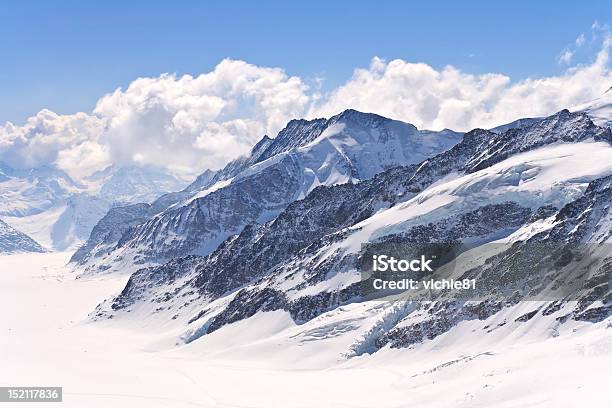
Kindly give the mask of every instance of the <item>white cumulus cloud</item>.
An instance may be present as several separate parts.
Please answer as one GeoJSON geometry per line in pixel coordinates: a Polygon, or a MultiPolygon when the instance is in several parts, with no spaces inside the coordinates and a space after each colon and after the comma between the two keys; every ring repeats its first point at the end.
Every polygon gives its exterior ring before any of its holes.
{"type": "Polygon", "coordinates": [[[598,97],[612,85],[612,73],[610,69],[609,52],[611,43],[609,36],[604,42],[594,61],[590,64],[571,67],[562,75],[538,78],[529,78],[513,83],[508,76],[496,73],[473,75],[451,66],[438,70],[426,64],[414,63],[399,59],[387,62],[375,57],[367,69],[356,69],[351,79],[324,97],[310,112],[310,116],[330,116],[348,107],[410,122],[418,127],[436,130],[447,128],[466,131],[478,127],[489,128],[521,118],[548,115],[558,111],[598,97]]]}
{"type": "Polygon", "coordinates": [[[259,67],[242,61],[224,60],[212,71],[195,77],[188,75],[177,77],[173,75],[163,75],[157,78],[142,78],[132,82],[126,90],[119,89],[103,97],[98,101],[94,114],[107,120],[108,126],[104,136],[109,147],[112,160],[118,163],[133,162],[143,164],[154,164],[185,171],[192,169],[218,168],[237,155],[246,153],[254,143],[265,134],[273,136],[291,119],[304,113],[309,101],[306,86],[300,78],[288,76],[282,69],[259,67]]]}
{"type": "Polygon", "coordinates": [[[74,175],[92,171],[110,162],[106,146],[99,142],[104,130],[104,120],[92,115],[80,112],[72,115],[59,115],[51,111],[44,109],[28,119],[24,125],[17,126],[9,122],[0,128],[0,160],[16,168],[27,168],[58,164],[60,168],[74,175]]]}
{"type": "MultiPolygon", "coordinates": [[[[602,47],[590,63],[573,65],[560,75],[514,81],[503,73],[471,74],[449,65],[439,70],[426,64],[397,59],[390,61],[373,58],[368,68],[358,68],[345,83],[328,92],[322,92],[319,78],[310,89],[302,78],[288,75],[283,69],[263,67],[236,60],[222,60],[212,71],[195,76],[163,74],[157,77],[136,79],[124,89],[118,89],[100,98],[92,112],[60,115],[44,109],[20,126],[8,122],[0,128],[0,159],[19,169],[53,164],[79,179],[110,164],[135,164],[163,166],[177,173],[194,175],[207,168],[219,168],[233,158],[245,153],[265,134],[274,137],[290,119],[301,117],[328,117],[349,108],[375,113],[412,123],[421,128],[467,130],[477,127],[488,128],[523,117],[543,116],[598,97],[612,85],[609,56],[612,41],[607,27],[597,23],[592,36],[602,47]]],[[[579,47],[586,41],[583,35],[574,42],[579,47]]]]}
{"type": "Polygon", "coordinates": [[[288,76],[281,68],[259,67],[245,62],[227,59],[222,61],[210,72],[193,77],[164,74],[158,77],[136,79],[125,89],[119,89],[102,97],[91,114],[59,115],[44,109],[20,127],[9,122],[0,128],[0,159],[17,168],[56,165],[77,178],[85,176],[109,164],[135,164],[164,166],[179,173],[193,175],[206,168],[219,168],[231,159],[248,152],[251,146],[265,134],[273,136],[291,119],[304,114],[310,101],[306,86],[300,78],[288,76]]]}

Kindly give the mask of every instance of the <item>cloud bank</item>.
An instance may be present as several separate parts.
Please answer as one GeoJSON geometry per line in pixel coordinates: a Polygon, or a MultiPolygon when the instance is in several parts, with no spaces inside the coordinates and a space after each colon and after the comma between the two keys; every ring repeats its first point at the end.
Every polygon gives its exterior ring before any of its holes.
{"type": "Polygon", "coordinates": [[[375,57],[368,69],[358,69],[347,83],[330,93],[323,104],[314,110],[311,115],[328,116],[348,107],[410,122],[420,128],[439,130],[445,128],[466,131],[477,127],[488,128],[521,118],[546,115],[598,97],[612,85],[612,73],[609,68],[608,46],[598,54],[596,61],[592,65],[572,67],[562,75],[542,78],[529,78],[513,84],[510,78],[502,74],[470,75],[450,66],[438,71],[426,64],[395,60],[387,62],[375,57]]]}
{"type": "Polygon", "coordinates": [[[158,77],[136,79],[125,89],[119,89],[100,98],[93,112],[61,116],[45,109],[19,126],[8,122],[0,128],[0,159],[17,168],[55,165],[78,179],[111,164],[135,164],[163,166],[177,173],[194,175],[207,168],[219,168],[236,156],[247,153],[252,145],[264,135],[274,136],[291,119],[298,117],[328,117],[348,108],[371,112],[412,123],[419,128],[469,130],[476,127],[489,128],[521,117],[546,115],[598,97],[612,85],[609,54],[612,43],[607,26],[594,25],[590,40],[579,35],[565,58],[570,62],[576,50],[588,42],[598,41],[598,52],[590,63],[570,66],[562,75],[513,81],[507,76],[499,73],[475,75],[464,72],[450,65],[438,70],[426,64],[397,59],[387,62],[375,56],[368,67],[356,69],[347,82],[325,94],[308,87],[304,79],[288,75],[283,69],[263,67],[236,60],[223,60],[210,72],[196,76],[164,74],[158,77]]]}
{"type": "Polygon", "coordinates": [[[288,76],[282,69],[259,67],[242,61],[224,60],[216,66],[213,71],[194,77],[187,75],[181,77],[165,74],[155,78],[140,78],[131,83],[125,91],[120,89],[101,98],[93,113],[107,121],[107,128],[104,139],[109,149],[112,160],[117,163],[156,164],[184,171],[195,168],[201,171],[204,167],[218,168],[237,155],[246,153],[264,134],[274,136],[290,119],[303,114],[309,102],[306,87],[300,78],[288,76]]]}
{"type": "Polygon", "coordinates": [[[105,129],[104,120],[98,117],[84,113],[78,113],[71,115],[59,115],[44,108],[34,116],[29,118],[23,126],[17,126],[9,122],[0,128],[0,161],[4,161],[14,168],[29,168],[47,165],[56,165],[60,168],[76,175],[90,173],[111,162],[107,146],[100,141],[105,129]]]}

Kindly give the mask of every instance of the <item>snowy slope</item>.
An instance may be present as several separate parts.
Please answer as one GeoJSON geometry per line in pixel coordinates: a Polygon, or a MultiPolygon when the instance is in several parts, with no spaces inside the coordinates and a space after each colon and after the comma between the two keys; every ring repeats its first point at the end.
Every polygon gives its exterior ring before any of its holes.
{"type": "Polygon", "coordinates": [[[74,249],[80,245],[86,240],[93,228],[109,209],[109,203],[102,199],[85,194],[75,194],[68,199],[65,208],[53,224],[51,231],[51,240],[53,244],[53,249],[62,251],[70,249],[74,249]]]}
{"type": "Polygon", "coordinates": [[[596,99],[574,107],[569,110],[574,111],[578,111],[587,113],[597,125],[610,127],[612,123],[612,86],[600,97],[596,99]]]}
{"type": "Polygon", "coordinates": [[[561,326],[558,332],[547,329],[546,324],[511,322],[486,335],[482,334],[479,321],[466,322],[442,336],[411,348],[386,348],[374,354],[348,358],[343,355],[356,333],[365,333],[376,324],[385,306],[379,302],[348,305],[299,326],[283,311],[259,313],[251,318],[223,328],[192,343],[178,347],[168,340],[176,333],[154,321],[145,331],[118,321],[89,323],[84,319],[98,299],[109,296],[125,283],[125,279],[108,276],[78,280],[65,269],[67,253],[0,256],[0,297],[13,307],[0,309],[0,319],[7,334],[0,337],[4,369],[0,371],[0,382],[6,384],[61,384],[64,388],[62,407],[239,407],[352,407],[356,408],[414,406],[429,408],[452,407],[604,407],[612,404],[608,390],[612,340],[606,321],[596,324],[577,322],[561,326]]]}
{"type": "Polygon", "coordinates": [[[25,233],[48,250],[52,250],[54,246],[52,235],[53,226],[67,207],[64,205],[60,205],[38,214],[26,216],[12,217],[7,216],[3,217],[4,221],[16,229],[25,233]]]}
{"type": "Polygon", "coordinates": [[[89,237],[91,230],[110,208],[110,204],[104,200],[89,195],[85,193],[74,193],[62,203],[39,214],[17,217],[4,217],[5,221],[12,226],[28,234],[49,250],[74,250],[79,246],[89,237]]]}
{"type": "Polygon", "coordinates": [[[408,230],[415,225],[425,224],[458,214],[467,212],[484,205],[512,202],[526,208],[535,209],[545,206],[560,208],[582,195],[590,181],[612,173],[612,146],[607,142],[595,142],[590,140],[580,143],[559,143],[516,155],[485,169],[464,175],[452,174],[443,182],[430,186],[411,200],[381,212],[350,228],[354,232],[341,244],[358,251],[360,243],[376,240],[386,235],[408,230]]]}
{"type": "Polygon", "coordinates": [[[45,251],[43,247],[27,235],[13,228],[1,220],[0,221],[0,254],[23,252],[43,252],[45,251]]]}

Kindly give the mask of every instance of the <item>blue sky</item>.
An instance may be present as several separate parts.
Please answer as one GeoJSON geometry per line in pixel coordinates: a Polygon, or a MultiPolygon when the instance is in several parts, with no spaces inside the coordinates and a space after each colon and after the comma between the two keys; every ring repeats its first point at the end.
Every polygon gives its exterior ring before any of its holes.
{"type": "MultiPolygon", "coordinates": [[[[355,67],[367,68],[372,57],[377,56],[390,60],[397,58],[412,62],[424,62],[437,69],[449,64],[472,74],[492,72],[507,74],[514,81],[525,78],[559,74],[567,68],[557,62],[558,55],[582,33],[588,33],[594,20],[604,24],[612,21],[612,8],[607,1],[572,2],[472,2],[378,1],[371,2],[325,1],[190,2],[182,1],[107,1],[102,2],[82,1],[6,1],[0,7],[0,123],[9,120],[18,124],[44,107],[63,114],[91,110],[102,95],[143,76],[157,76],[163,72],[197,74],[210,71],[224,58],[240,59],[259,66],[280,67],[306,81],[323,76],[323,89],[331,89],[349,80],[355,67]]],[[[597,51],[586,44],[577,58],[591,59],[597,51]]]]}

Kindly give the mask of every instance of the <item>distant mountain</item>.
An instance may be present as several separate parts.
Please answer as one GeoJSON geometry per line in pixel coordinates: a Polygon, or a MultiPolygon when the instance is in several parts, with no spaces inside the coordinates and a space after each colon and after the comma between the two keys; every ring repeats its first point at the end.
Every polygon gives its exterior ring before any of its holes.
{"type": "Polygon", "coordinates": [[[44,248],[31,238],[25,234],[13,228],[1,220],[0,221],[0,254],[30,252],[45,252],[44,248]]]}
{"type": "MultiPolygon", "coordinates": [[[[90,272],[112,268],[117,269],[161,261],[186,254],[207,254],[214,250],[219,244],[251,223],[264,223],[274,218],[291,203],[304,197],[318,186],[351,183],[369,179],[381,171],[394,167],[418,162],[448,149],[460,140],[461,134],[448,130],[437,132],[419,130],[412,125],[375,115],[348,110],[329,119],[293,120],[273,139],[265,137],[255,146],[249,156],[235,160],[216,173],[207,172],[187,189],[180,193],[164,196],[164,205],[152,204],[159,212],[148,210],[147,222],[132,223],[117,242],[110,243],[104,238],[92,235],[86,246],[101,256],[97,257],[79,250],[71,260],[90,272]],[[92,248],[93,242],[104,242],[104,247],[92,248]]],[[[140,220],[144,214],[138,214],[140,220]]]]}
{"type": "Polygon", "coordinates": [[[38,214],[22,217],[4,217],[4,221],[13,227],[27,234],[49,250],[56,250],[63,251],[76,249],[89,235],[91,229],[108,210],[110,206],[108,202],[83,193],[75,193],[55,207],[38,214]]]}
{"type": "Polygon", "coordinates": [[[5,163],[0,162],[0,215],[7,216],[27,216],[41,213],[63,202],[72,194],[85,187],[76,182],[64,172],[48,166],[38,168],[21,170],[12,168],[5,163]]]}
{"type": "Polygon", "coordinates": [[[151,166],[130,166],[110,166],[103,170],[95,173],[85,180],[97,186],[94,194],[99,198],[117,204],[150,203],[165,193],[182,190],[187,183],[173,176],[164,169],[151,166]]]}
{"type": "Polygon", "coordinates": [[[65,173],[49,166],[39,168],[19,170],[0,162],[0,213],[8,224],[28,234],[50,250],[62,250],[75,249],[89,237],[91,230],[112,206],[153,201],[165,193],[181,190],[187,184],[162,169],[153,167],[119,167],[111,166],[89,177],[82,183],[76,182],[65,173]]]}
{"type": "Polygon", "coordinates": [[[58,250],[62,250],[73,249],[87,239],[94,225],[105,215],[109,208],[109,201],[82,193],[71,196],[67,201],[64,209],[53,225],[51,230],[52,248],[58,250]]]}

